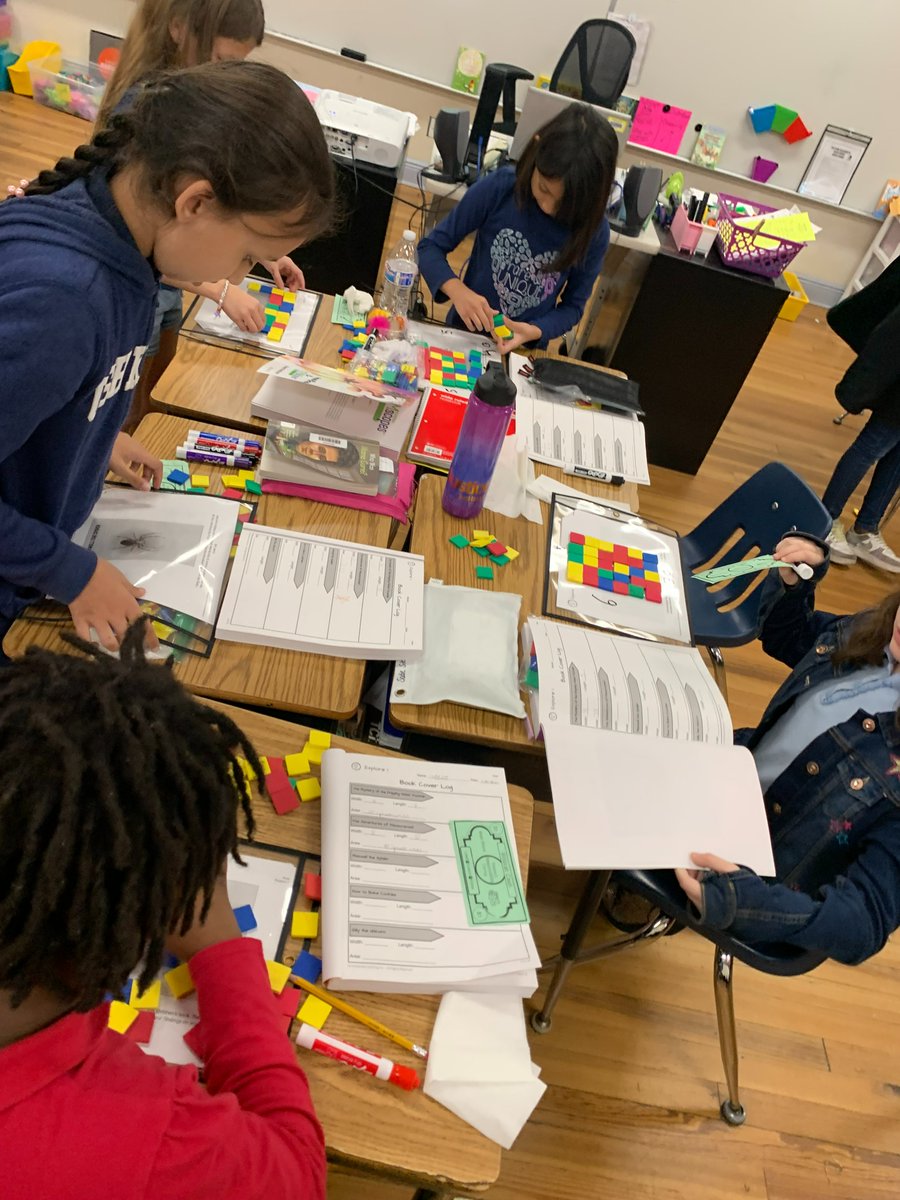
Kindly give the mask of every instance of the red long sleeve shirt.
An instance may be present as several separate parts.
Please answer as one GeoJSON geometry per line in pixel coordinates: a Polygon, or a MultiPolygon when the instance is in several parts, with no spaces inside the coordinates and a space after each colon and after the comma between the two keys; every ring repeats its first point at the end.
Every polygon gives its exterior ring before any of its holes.
{"type": "Polygon", "coordinates": [[[272,995],[259,941],[239,938],[205,949],[190,960],[201,1017],[190,1044],[204,1062],[207,1088],[200,1087],[195,1067],[172,1066],[107,1028],[108,1007],[64,1017],[43,1030],[0,1051],[0,1192],[5,1200],[92,1200],[102,1197],[131,1200],[160,1197],[181,1200],[324,1200],[326,1170],[323,1135],[314,1113],[308,1087],[272,995]]]}

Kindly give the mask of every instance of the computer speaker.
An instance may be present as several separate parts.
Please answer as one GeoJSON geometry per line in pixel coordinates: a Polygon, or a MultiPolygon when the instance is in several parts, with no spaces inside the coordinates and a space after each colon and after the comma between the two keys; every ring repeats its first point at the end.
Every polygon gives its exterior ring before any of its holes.
{"type": "Polygon", "coordinates": [[[442,161],[442,175],[450,181],[457,181],[462,179],[464,172],[464,164],[469,134],[469,115],[466,110],[450,109],[440,109],[435,119],[433,137],[442,161]]]}
{"type": "Polygon", "coordinates": [[[628,170],[623,187],[623,204],[624,214],[621,224],[621,231],[628,236],[638,236],[655,206],[662,183],[662,171],[660,167],[633,166],[628,170]]]}

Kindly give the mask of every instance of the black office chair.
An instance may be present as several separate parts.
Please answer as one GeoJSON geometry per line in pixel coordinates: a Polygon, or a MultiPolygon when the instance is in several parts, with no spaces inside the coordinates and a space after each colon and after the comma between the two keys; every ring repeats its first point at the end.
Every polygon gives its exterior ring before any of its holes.
{"type": "Polygon", "coordinates": [[[822,953],[802,950],[785,944],[775,944],[756,949],[727,934],[706,928],[696,917],[672,871],[597,871],[591,872],[563,941],[561,952],[542,1009],[531,1013],[530,1024],[537,1033],[547,1032],[551,1026],[552,1014],[570,970],[575,964],[601,958],[640,942],[666,934],[681,926],[689,927],[715,945],[713,976],[719,1039],[728,1097],[720,1106],[721,1116],[729,1125],[742,1125],[747,1116],[740,1100],[738,1081],[738,1055],[732,992],[734,958],[767,974],[786,976],[805,974],[820,965],[827,957],[822,953]],[[651,903],[652,911],[644,925],[632,933],[594,948],[583,949],[583,943],[612,878],[628,891],[636,892],[651,903]]]}
{"type": "Polygon", "coordinates": [[[550,90],[603,107],[612,107],[624,90],[636,48],[634,36],[625,26],[607,19],[593,19],[581,24],[570,39],[551,77],[550,90]]]}
{"type": "Polygon", "coordinates": [[[516,128],[516,83],[522,80],[533,80],[533,74],[525,69],[508,63],[491,63],[486,66],[478,102],[472,123],[465,160],[472,182],[480,175],[491,132],[494,131],[512,136],[516,128]],[[496,120],[497,110],[502,101],[501,121],[496,120]]]}

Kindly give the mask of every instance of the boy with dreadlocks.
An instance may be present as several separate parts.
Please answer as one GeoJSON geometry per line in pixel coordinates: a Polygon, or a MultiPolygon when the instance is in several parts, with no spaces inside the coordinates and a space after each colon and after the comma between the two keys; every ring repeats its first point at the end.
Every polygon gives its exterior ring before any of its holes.
{"type": "Polygon", "coordinates": [[[241,938],[226,892],[223,867],[229,854],[237,860],[237,805],[249,833],[254,829],[248,790],[235,756],[238,750],[261,772],[254,750],[228,717],[193,700],[166,669],[144,662],[140,620],[126,633],[119,662],[82,643],[90,659],[33,651],[0,673],[0,1081],[0,1190],[5,1200],[129,1200],[158,1195],[173,1200],[254,1200],[258,1197],[321,1200],[325,1195],[325,1150],[306,1082],[274,1002],[259,941],[241,938]],[[194,1067],[172,1067],[108,1028],[104,994],[118,993],[137,963],[143,960],[142,988],[158,973],[166,950],[189,962],[201,1013],[192,1044],[204,1062],[206,1091],[199,1085],[194,1067]]]}

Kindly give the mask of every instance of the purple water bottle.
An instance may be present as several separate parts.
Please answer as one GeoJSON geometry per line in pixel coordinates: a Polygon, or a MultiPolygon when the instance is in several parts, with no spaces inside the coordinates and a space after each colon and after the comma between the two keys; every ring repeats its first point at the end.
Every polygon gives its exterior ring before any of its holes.
{"type": "Polygon", "coordinates": [[[468,403],[442,498],[442,506],[449,515],[461,518],[474,518],[481,513],[488,489],[515,405],[516,387],[499,363],[491,363],[477,381],[468,403]]]}

